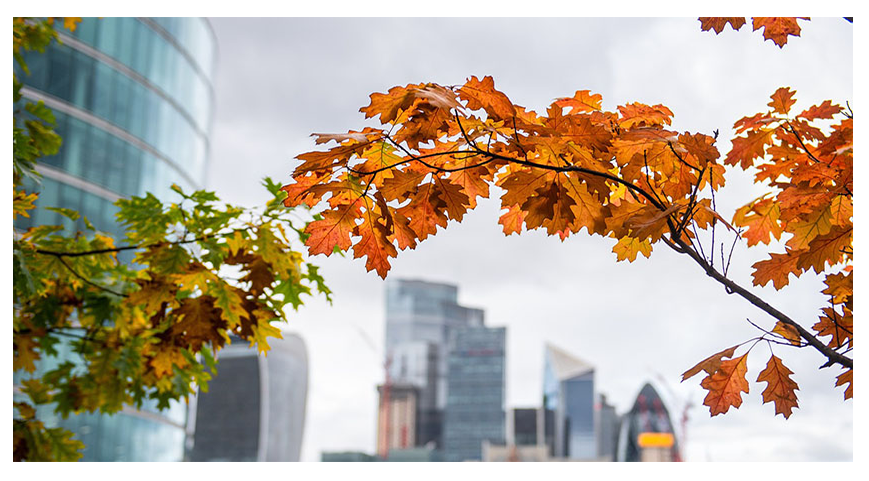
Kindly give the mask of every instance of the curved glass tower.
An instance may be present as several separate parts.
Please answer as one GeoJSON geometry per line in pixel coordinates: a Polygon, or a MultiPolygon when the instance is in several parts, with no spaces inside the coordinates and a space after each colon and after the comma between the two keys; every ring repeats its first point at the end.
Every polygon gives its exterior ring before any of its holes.
{"type": "MultiPolygon", "coordinates": [[[[29,52],[24,56],[31,75],[18,74],[24,83],[23,96],[32,101],[41,100],[54,111],[57,121],[56,130],[64,140],[58,155],[39,159],[38,170],[43,176],[37,207],[58,206],[76,210],[89,219],[97,229],[116,234],[121,233],[113,217],[117,209],[111,204],[119,198],[150,192],[164,199],[173,182],[186,189],[202,188],[208,153],[208,138],[213,100],[212,75],[216,53],[216,41],[208,21],[201,18],[85,18],[74,32],[58,29],[62,45],[52,44],[45,53],[29,52]]],[[[66,223],[72,229],[73,223],[50,211],[38,208],[33,216],[16,227],[25,228],[35,225],[66,223]]]]}
{"type": "Polygon", "coordinates": [[[271,348],[266,355],[260,355],[243,340],[233,337],[232,342],[218,353],[218,373],[209,383],[208,392],[200,392],[196,402],[191,404],[191,419],[195,433],[190,456],[190,461],[299,461],[305,420],[308,379],[308,358],[306,345],[300,336],[284,332],[283,339],[269,339],[271,348]]]}
{"type": "MultiPolygon", "coordinates": [[[[200,18],[85,18],[74,32],[58,28],[61,45],[53,44],[44,53],[28,52],[24,55],[31,75],[15,72],[24,83],[22,95],[32,101],[41,100],[54,111],[63,144],[57,155],[39,159],[37,170],[44,176],[39,186],[28,184],[28,190],[38,190],[40,194],[31,218],[17,221],[15,227],[25,229],[34,225],[64,225],[68,230],[84,230],[81,219],[78,224],[42,207],[62,207],[76,210],[89,219],[97,229],[120,237],[121,231],[115,219],[116,207],[111,204],[119,198],[150,192],[164,199],[174,182],[186,190],[203,187],[213,100],[212,81],[217,42],[208,20],[200,18]]],[[[39,413],[46,424],[59,424],[72,430],[86,445],[83,461],[180,461],[184,457],[186,408],[180,404],[160,413],[154,405],[138,410],[130,407],[115,415],[82,414],[65,420],[53,419],[52,413],[39,413]]]]}

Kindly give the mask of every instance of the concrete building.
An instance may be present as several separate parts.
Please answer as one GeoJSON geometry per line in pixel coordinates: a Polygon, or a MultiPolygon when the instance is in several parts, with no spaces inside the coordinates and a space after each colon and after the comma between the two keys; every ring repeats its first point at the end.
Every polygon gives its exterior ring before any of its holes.
{"type": "MultiPolygon", "coordinates": [[[[53,111],[57,121],[56,130],[64,139],[58,154],[40,159],[36,168],[43,176],[40,186],[30,181],[25,188],[40,191],[32,217],[16,220],[16,230],[38,225],[64,225],[67,231],[84,230],[83,220],[71,221],[44,207],[61,207],[77,210],[99,230],[118,236],[122,232],[114,217],[117,209],[112,203],[123,197],[151,192],[164,198],[173,182],[188,190],[202,187],[207,161],[213,98],[212,84],[217,42],[208,20],[200,18],[84,18],[74,32],[58,28],[61,44],[52,43],[45,53],[27,52],[23,55],[31,74],[16,73],[25,85],[20,92],[26,100],[43,101],[53,111]]],[[[162,412],[150,401],[141,410],[126,408],[117,415],[82,414],[59,420],[50,413],[40,417],[49,425],[61,425],[73,431],[86,445],[83,461],[178,461],[184,457],[186,407],[177,403],[162,412]]],[[[65,359],[75,359],[75,354],[67,351],[65,359]]]]}
{"type": "Polygon", "coordinates": [[[305,420],[308,379],[308,359],[305,344],[298,335],[283,333],[284,339],[269,339],[270,348],[267,355],[260,355],[243,341],[233,337],[233,342],[220,351],[218,357],[218,374],[209,383],[209,392],[201,392],[192,404],[190,429],[193,433],[193,442],[189,457],[191,461],[299,461],[305,420]]]}

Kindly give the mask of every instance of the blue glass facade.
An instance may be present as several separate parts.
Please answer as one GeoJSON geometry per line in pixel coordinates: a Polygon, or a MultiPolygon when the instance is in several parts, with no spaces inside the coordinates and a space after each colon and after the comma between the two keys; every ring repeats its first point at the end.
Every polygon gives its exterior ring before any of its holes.
{"type": "MultiPolygon", "coordinates": [[[[483,325],[484,314],[482,310],[458,305],[458,288],[453,285],[416,280],[389,280],[386,289],[386,355],[390,362],[390,375],[392,382],[410,384],[419,388],[415,446],[423,446],[433,442],[438,447],[442,447],[443,412],[448,396],[447,375],[450,338],[457,329],[483,325]]],[[[389,437],[378,436],[383,440],[389,437]]]]}
{"type": "Polygon", "coordinates": [[[445,461],[481,460],[483,440],[495,444],[503,444],[505,439],[504,389],[505,383],[505,350],[506,328],[469,327],[455,330],[448,362],[447,391],[447,401],[444,416],[443,448],[445,461]]]}
{"type": "Polygon", "coordinates": [[[546,410],[553,413],[552,437],[549,439],[551,455],[557,458],[564,458],[589,460],[598,457],[598,444],[596,424],[594,372],[593,367],[553,346],[546,346],[544,365],[543,405],[546,410]]]}
{"type": "MultiPolygon", "coordinates": [[[[54,111],[63,141],[59,154],[39,160],[38,169],[43,176],[41,184],[26,184],[27,189],[40,191],[32,217],[16,221],[15,227],[21,229],[44,224],[63,224],[70,231],[84,227],[43,208],[56,206],[76,210],[89,219],[97,229],[118,236],[122,233],[114,219],[116,199],[150,192],[165,198],[173,182],[187,189],[202,187],[208,154],[208,138],[213,100],[212,80],[216,41],[207,20],[200,18],[110,18],[85,18],[74,32],[59,29],[61,44],[52,44],[45,53],[29,52],[24,57],[31,73],[15,72],[24,83],[22,94],[27,100],[43,102],[54,111]]],[[[147,405],[140,411],[130,408],[112,416],[86,414],[55,421],[48,413],[43,418],[72,429],[85,444],[84,461],[170,461],[183,459],[186,411],[182,405],[176,405],[163,413],[147,405]]]]}

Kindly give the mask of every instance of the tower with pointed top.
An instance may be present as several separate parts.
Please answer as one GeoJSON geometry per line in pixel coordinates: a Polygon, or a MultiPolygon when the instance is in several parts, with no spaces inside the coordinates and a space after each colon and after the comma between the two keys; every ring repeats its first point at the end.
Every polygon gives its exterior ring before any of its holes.
{"type": "Polygon", "coordinates": [[[553,425],[549,431],[551,435],[547,440],[552,456],[557,458],[580,459],[590,460],[598,457],[596,432],[594,368],[591,364],[574,356],[551,344],[547,344],[545,348],[543,399],[544,410],[551,412],[553,425]]]}

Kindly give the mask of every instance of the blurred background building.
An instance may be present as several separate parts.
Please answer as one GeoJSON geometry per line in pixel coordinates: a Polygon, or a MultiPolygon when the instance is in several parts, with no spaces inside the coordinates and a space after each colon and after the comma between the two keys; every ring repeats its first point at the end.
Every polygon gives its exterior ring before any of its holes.
{"type": "Polygon", "coordinates": [[[447,400],[444,419],[443,438],[444,461],[482,460],[482,442],[503,443],[505,436],[504,398],[505,392],[505,355],[506,329],[477,326],[454,329],[452,336],[448,361],[447,390],[447,400]]]}
{"type": "Polygon", "coordinates": [[[443,422],[447,399],[447,377],[450,342],[456,329],[483,325],[484,314],[482,310],[460,306],[457,301],[458,288],[453,285],[416,280],[398,280],[386,281],[385,382],[379,388],[380,396],[377,439],[378,453],[385,458],[391,450],[421,447],[436,450],[443,448],[443,422]],[[408,388],[415,387],[414,400],[416,414],[412,424],[408,418],[397,415],[407,410],[408,388]],[[392,386],[404,386],[399,388],[394,401],[392,395],[392,386]]]}
{"type": "Polygon", "coordinates": [[[650,383],[646,383],[640,391],[630,411],[625,414],[621,427],[618,440],[617,461],[682,461],[680,451],[668,410],[657,391],[650,383]]]}
{"type": "MultiPolygon", "coordinates": [[[[99,230],[118,236],[122,232],[114,217],[117,210],[113,204],[118,198],[150,192],[164,198],[173,182],[188,190],[202,188],[209,150],[208,140],[212,115],[214,61],[216,57],[216,39],[208,21],[202,18],[84,18],[73,33],[58,27],[61,45],[53,43],[44,53],[28,52],[23,55],[31,73],[16,72],[25,85],[21,91],[25,99],[44,102],[54,113],[63,142],[59,153],[39,160],[37,170],[43,175],[40,186],[30,181],[26,188],[40,193],[33,216],[15,221],[16,230],[45,224],[64,225],[68,232],[85,229],[82,220],[72,221],[43,207],[63,207],[79,211],[99,230]]],[[[84,414],[58,420],[51,412],[40,412],[40,420],[71,429],[84,444],[83,461],[181,461],[184,455],[186,407],[177,403],[161,413],[154,403],[148,403],[140,411],[130,407],[115,415],[84,414]]],[[[67,351],[66,359],[75,358],[67,351]]]]}
{"type": "Polygon", "coordinates": [[[296,335],[283,332],[283,339],[269,339],[270,348],[267,355],[260,355],[243,340],[232,336],[232,342],[218,353],[218,375],[210,380],[208,392],[200,392],[195,403],[191,403],[189,428],[193,437],[189,460],[194,461],[299,461],[305,421],[308,378],[308,357],[304,341],[296,335]]]}

